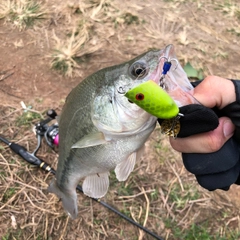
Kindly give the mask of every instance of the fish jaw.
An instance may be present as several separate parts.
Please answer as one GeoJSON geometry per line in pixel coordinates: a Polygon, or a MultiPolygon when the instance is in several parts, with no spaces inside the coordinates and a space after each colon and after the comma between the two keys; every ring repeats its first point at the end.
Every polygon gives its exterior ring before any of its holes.
{"type": "MultiPolygon", "coordinates": [[[[113,86],[103,87],[94,98],[92,103],[91,120],[99,132],[103,132],[105,135],[117,135],[126,136],[134,134],[140,131],[144,128],[149,127],[149,123],[151,126],[156,119],[152,116],[136,105],[129,102],[124,95],[119,93],[117,89],[122,86],[126,89],[131,88],[128,86],[134,86],[135,82],[133,80],[131,84],[126,84],[125,86],[121,79],[118,83],[113,86]],[[153,121],[149,121],[150,118],[153,121]]],[[[125,80],[131,82],[130,78],[125,80]]]]}

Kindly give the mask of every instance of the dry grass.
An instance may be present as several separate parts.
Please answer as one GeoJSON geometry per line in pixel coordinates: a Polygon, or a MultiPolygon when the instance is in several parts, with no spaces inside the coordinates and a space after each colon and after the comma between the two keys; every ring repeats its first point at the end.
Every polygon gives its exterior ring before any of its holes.
{"type": "Polygon", "coordinates": [[[0,4],[0,19],[5,17],[6,21],[11,21],[15,27],[16,27],[20,30],[26,29],[27,27],[32,26],[33,26],[35,21],[39,20],[44,18],[46,14],[46,10],[43,6],[42,2],[38,1],[24,0],[5,0],[7,1],[2,1],[0,4]]]}
{"type": "MultiPolygon", "coordinates": [[[[14,75],[8,76],[13,72],[0,67],[0,92],[1,96],[0,111],[0,133],[9,139],[18,142],[32,152],[36,145],[36,139],[32,131],[33,124],[39,120],[40,115],[26,115],[18,102],[23,101],[41,113],[50,107],[61,109],[61,102],[68,90],[79,82],[79,78],[71,78],[67,76],[87,75],[97,69],[127,60],[151,48],[161,48],[172,42],[175,46],[177,55],[182,65],[189,62],[198,69],[202,67],[205,75],[214,74],[231,78],[240,78],[240,71],[236,61],[239,57],[239,2],[235,1],[199,1],[127,1],[76,1],[69,3],[58,0],[44,1],[49,12],[42,26],[26,29],[22,26],[22,36],[14,27],[14,22],[5,22],[16,34],[13,42],[22,40],[21,46],[16,54],[16,47],[5,44],[3,48],[8,48],[16,55],[8,62],[14,62],[18,58],[17,67],[23,60],[22,71],[16,68],[14,75]],[[48,70],[49,65],[42,60],[50,54],[53,65],[64,61],[67,67],[66,78],[62,79],[52,71],[48,70]],[[26,64],[24,58],[18,59],[22,54],[31,64],[26,64]],[[37,96],[42,96],[42,102],[36,100],[37,96]],[[13,93],[17,92],[20,98],[15,98],[13,93]],[[40,57],[31,58],[36,52],[40,57]],[[20,96],[18,89],[24,89],[20,96]],[[52,91],[56,94],[48,96],[52,91]],[[48,102],[43,101],[48,97],[48,102]]],[[[217,191],[211,192],[206,191],[197,184],[194,177],[184,169],[180,155],[171,149],[166,138],[157,129],[147,144],[147,151],[143,158],[137,165],[134,172],[126,182],[120,183],[111,174],[111,184],[109,192],[103,200],[164,238],[169,239],[238,239],[240,229],[238,195],[239,189],[236,185],[228,192],[217,191]]],[[[110,239],[153,239],[97,203],[79,193],[79,218],[73,221],[67,217],[58,199],[53,195],[47,194],[46,189],[52,177],[38,169],[27,164],[19,157],[14,154],[5,146],[0,144],[0,236],[2,240],[23,239],[65,240],[110,239]]],[[[55,168],[58,156],[44,144],[38,156],[45,160],[55,168]]],[[[4,18],[1,23],[8,19],[9,7],[0,15],[4,18]]],[[[1,4],[9,4],[15,1],[1,1],[1,4]]],[[[5,32],[1,30],[1,36],[5,37],[5,32]]]]}
{"type": "MultiPolygon", "coordinates": [[[[53,39],[55,40],[56,44],[54,48],[53,53],[51,57],[52,58],[51,65],[52,68],[61,71],[65,75],[71,77],[73,76],[73,71],[79,68],[79,65],[77,61],[80,61],[82,57],[83,57],[96,51],[101,47],[100,44],[91,44],[90,41],[89,37],[88,30],[84,24],[83,27],[77,30],[73,30],[71,36],[67,40],[63,41],[60,38],[59,39],[53,31],[53,39]]],[[[78,71],[78,75],[80,74],[78,71]]]]}
{"type": "Polygon", "coordinates": [[[108,43],[110,38],[114,35],[116,28],[125,24],[130,24],[138,21],[138,17],[118,6],[114,1],[105,0],[97,1],[77,1],[74,3],[68,5],[63,14],[64,14],[71,27],[67,29],[68,34],[63,39],[56,36],[55,32],[53,32],[52,37],[54,42],[53,45],[53,53],[51,56],[52,60],[51,63],[51,67],[61,72],[66,76],[70,77],[75,76],[82,76],[81,63],[84,62],[89,55],[98,51],[102,48],[104,44],[108,43]]]}

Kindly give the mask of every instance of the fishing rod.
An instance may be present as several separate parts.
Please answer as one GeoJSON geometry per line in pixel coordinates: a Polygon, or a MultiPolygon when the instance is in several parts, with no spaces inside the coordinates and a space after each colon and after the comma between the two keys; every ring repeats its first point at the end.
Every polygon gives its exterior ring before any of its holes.
{"type": "MultiPolygon", "coordinates": [[[[49,125],[47,124],[56,118],[57,114],[53,109],[47,111],[47,118],[41,121],[35,125],[34,131],[37,137],[37,146],[35,150],[31,153],[27,151],[24,147],[16,143],[8,141],[6,138],[0,135],[0,141],[8,145],[11,150],[23,158],[27,162],[38,167],[47,172],[51,172],[54,176],[57,172],[48,164],[44,161],[35,155],[41,147],[42,138],[44,137],[48,145],[52,148],[54,148],[54,146],[58,146],[59,138],[58,132],[59,132],[58,124],[56,123],[49,125]]],[[[89,197],[103,206],[115,213],[127,221],[145,232],[153,237],[158,240],[165,240],[151,231],[135,221],[119,211],[105,202],[98,198],[95,198],[89,197]]],[[[77,185],[76,189],[83,193],[82,185],[77,185]]]]}

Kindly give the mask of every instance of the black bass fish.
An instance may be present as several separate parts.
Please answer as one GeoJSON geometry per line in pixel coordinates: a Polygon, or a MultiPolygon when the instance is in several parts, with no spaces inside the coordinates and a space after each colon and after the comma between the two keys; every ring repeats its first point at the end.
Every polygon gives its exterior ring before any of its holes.
{"type": "MultiPolygon", "coordinates": [[[[71,91],[67,98],[60,117],[59,124],[59,158],[56,175],[56,179],[53,180],[48,188],[49,192],[55,193],[62,201],[64,208],[72,218],[76,218],[78,213],[76,187],[80,180],[84,178],[82,187],[84,194],[96,198],[101,198],[106,194],[109,186],[109,171],[114,170],[117,178],[120,182],[126,180],[134,168],[135,162],[140,158],[143,151],[144,144],[156,126],[157,118],[151,115],[136,105],[132,103],[125,97],[125,93],[129,90],[150,79],[159,84],[161,74],[164,62],[167,57],[166,50],[154,50],[143,54],[128,62],[115,66],[103,69],[89,76],[71,91]]],[[[169,51],[170,47],[165,48],[169,51]]]]}

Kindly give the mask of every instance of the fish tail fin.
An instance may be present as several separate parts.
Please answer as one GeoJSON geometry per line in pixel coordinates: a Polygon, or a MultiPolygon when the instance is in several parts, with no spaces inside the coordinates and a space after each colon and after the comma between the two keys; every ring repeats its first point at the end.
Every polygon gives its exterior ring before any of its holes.
{"type": "Polygon", "coordinates": [[[64,208],[67,213],[74,219],[76,219],[78,214],[77,199],[77,195],[75,191],[70,193],[65,191],[63,191],[58,187],[56,179],[54,178],[50,184],[48,188],[48,192],[56,194],[61,200],[64,208]]]}

